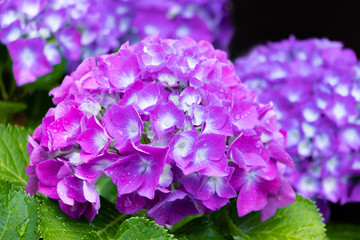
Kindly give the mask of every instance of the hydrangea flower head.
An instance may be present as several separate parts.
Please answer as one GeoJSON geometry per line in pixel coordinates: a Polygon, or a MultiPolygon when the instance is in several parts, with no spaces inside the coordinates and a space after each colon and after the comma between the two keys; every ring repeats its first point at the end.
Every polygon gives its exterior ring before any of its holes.
{"type": "Polygon", "coordinates": [[[56,107],[49,110],[42,123],[29,138],[28,150],[31,156],[29,165],[26,170],[30,177],[26,191],[33,195],[37,191],[58,200],[63,211],[76,219],[83,215],[92,220],[100,208],[99,195],[95,186],[103,176],[108,176],[117,187],[117,207],[120,213],[131,214],[143,209],[149,209],[148,215],[161,225],[174,224],[186,216],[218,210],[228,203],[230,198],[237,198],[238,214],[242,216],[252,211],[262,211],[262,220],[272,216],[278,208],[288,205],[295,200],[294,191],[282,176],[284,167],[293,165],[292,159],[285,151],[285,134],[277,128],[275,114],[271,104],[264,105],[253,102],[255,94],[247,89],[235,75],[235,68],[223,51],[214,49],[210,43],[205,41],[197,42],[190,38],[178,40],[162,39],[154,35],[134,45],[124,44],[117,53],[88,58],[70,75],[66,77],[61,85],[51,91],[56,107]]]}
{"type": "Polygon", "coordinates": [[[13,68],[16,82],[19,86],[35,81],[37,77],[44,75],[52,70],[51,65],[55,65],[61,62],[61,56],[70,62],[69,67],[78,63],[87,57],[105,54],[118,48],[128,39],[135,42],[147,36],[157,33],[164,38],[181,38],[187,36],[200,40],[206,40],[214,42],[217,46],[226,49],[230,40],[232,33],[229,8],[227,0],[190,1],[186,0],[178,1],[153,1],[143,0],[135,1],[121,0],[117,1],[111,0],[83,0],[79,1],[73,0],[66,1],[52,0],[4,0],[0,10],[0,42],[7,45],[14,64],[13,68]],[[19,46],[25,49],[32,49],[26,54],[20,54],[19,46]],[[29,64],[29,55],[34,59],[33,64],[29,64]],[[32,67],[41,69],[36,72],[32,72],[32,67]],[[43,42],[34,47],[34,42],[43,42]]]}
{"type": "Polygon", "coordinates": [[[183,0],[178,1],[172,0],[163,0],[157,1],[142,0],[138,1],[132,24],[132,31],[141,38],[157,33],[163,38],[172,38],[177,39],[189,36],[197,41],[202,40],[213,42],[216,47],[223,49],[227,48],[232,35],[232,31],[230,17],[230,1],[226,0],[199,0],[195,1],[183,0]]]}
{"type": "Polygon", "coordinates": [[[335,203],[339,201],[343,204],[347,202],[360,201],[359,189],[360,185],[356,180],[359,176],[360,151],[360,111],[359,107],[360,95],[360,66],[353,51],[343,48],[342,43],[321,39],[297,40],[292,37],[290,39],[279,42],[257,47],[246,57],[240,58],[236,61],[238,76],[252,89],[258,91],[257,101],[261,103],[273,101],[278,113],[280,126],[288,132],[287,150],[293,158],[296,164],[296,168],[289,172],[288,176],[296,190],[307,197],[314,197],[320,200],[327,200],[335,203]]]}

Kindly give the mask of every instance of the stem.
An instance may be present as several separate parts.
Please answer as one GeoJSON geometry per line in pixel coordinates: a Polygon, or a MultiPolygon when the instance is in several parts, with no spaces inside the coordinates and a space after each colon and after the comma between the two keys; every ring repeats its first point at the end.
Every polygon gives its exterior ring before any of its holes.
{"type": "Polygon", "coordinates": [[[6,100],[8,99],[8,95],[5,88],[2,77],[2,74],[3,68],[0,68],[0,88],[1,94],[3,99],[6,100]]]}
{"type": "Polygon", "coordinates": [[[11,85],[9,93],[10,96],[13,96],[15,91],[16,91],[17,86],[15,80],[15,78],[14,77],[10,77],[12,78],[11,85]]]}

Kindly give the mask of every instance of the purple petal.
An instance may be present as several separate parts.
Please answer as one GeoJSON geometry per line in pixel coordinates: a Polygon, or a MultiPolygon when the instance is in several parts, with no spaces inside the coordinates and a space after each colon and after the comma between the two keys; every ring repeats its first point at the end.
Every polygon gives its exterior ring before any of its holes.
{"type": "Polygon", "coordinates": [[[156,222],[160,225],[170,224],[171,225],[175,224],[186,216],[199,214],[199,211],[192,200],[186,197],[186,193],[178,190],[171,193],[163,200],[153,206],[147,214],[149,216],[154,218],[156,222]]]}
{"type": "Polygon", "coordinates": [[[35,81],[37,77],[41,76],[53,70],[52,69],[44,54],[44,43],[42,39],[38,38],[33,38],[31,39],[19,39],[15,41],[11,42],[7,45],[11,58],[14,61],[13,70],[17,85],[20,86],[35,81]]]}
{"type": "Polygon", "coordinates": [[[256,186],[243,186],[240,191],[237,201],[237,204],[238,216],[241,217],[253,211],[258,211],[262,209],[266,206],[267,202],[267,199],[264,193],[256,186]]]}
{"type": "Polygon", "coordinates": [[[142,146],[141,149],[150,153],[147,154],[140,152],[135,153],[132,155],[119,159],[116,163],[106,168],[104,172],[107,176],[111,177],[113,181],[117,186],[119,195],[126,194],[136,191],[139,195],[144,196],[153,200],[156,187],[158,184],[159,180],[164,168],[165,162],[165,157],[167,152],[167,148],[158,148],[147,146],[142,146]]]}
{"type": "Polygon", "coordinates": [[[133,193],[121,195],[119,196],[118,194],[116,202],[116,206],[120,213],[125,214],[133,214],[141,210],[145,207],[147,199],[147,198],[140,196],[136,193],[134,191],[133,193]]]}
{"type": "Polygon", "coordinates": [[[61,200],[59,200],[59,203],[61,210],[65,212],[66,214],[75,219],[80,219],[81,215],[83,215],[86,210],[88,206],[88,203],[81,203],[75,202],[74,205],[70,205],[66,204],[61,200]]]}
{"type": "Polygon", "coordinates": [[[22,34],[21,26],[21,22],[17,20],[6,27],[1,29],[0,34],[0,39],[3,44],[7,44],[8,43],[16,40],[20,38],[22,34]]]}
{"type": "Polygon", "coordinates": [[[56,36],[62,52],[67,59],[75,61],[79,60],[81,56],[81,36],[80,34],[75,27],[71,26],[64,29],[60,32],[56,36]]]}
{"type": "Polygon", "coordinates": [[[113,56],[107,57],[105,61],[106,65],[105,75],[109,78],[110,82],[115,88],[120,89],[124,89],[128,86],[133,83],[137,80],[140,69],[135,54],[127,57],[123,57],[114,55],[113,56]]]}
{"type": "Polygon", "coordinates": [[[48,61],[51,65],[55,65],[60,63],[61,62],[61,58],[58,48],[57,50],[57,45],[54,43],[47,43],[44,48],[44,53],[48,61]]]}
{"type": "Polygon", "coordinates": [[[16,5],[18,11],[23,13],[30,19],[31,19],[38,15],[44,8],[47,2],[47,0],[19,0],[15,2],[15,6],[16,5]]]}
{"type": "Polygon", "coordinates": [[[59,195],[58,194],[56,185],[55,187],[45,185],[40,182],[38,182],[38,192],[47,196],[50,198],[55,199],[59,199],[59,195]]]}
{"type": "Polygon", "coordinates": [[[87,163],[80,164],[76,169],[76,176],[82,179],[84,179],[90,182],[91,182],[95,181],[98,176],[103,172],[105,168],[109,166],[115,162],[120,158],[118,154],[105,153],[104,155],[95,158],[91,160],[87,163]]]}
{"type": "Polygon", "coordinates": [[[48,9],[44,15],[43,22],[44,22],[44,26],[49,29],[54,33],[55,33],[64,26],[66,19],[66,9],[52,10],[54,9],[48,9]]]}
{"type": "Polygon", "coordinates": [[[48,186],[50,186],[55,187],[58,183],[61,180],[56,177],[61,168],[64,164],[64,162],[56,160],[46,160],[36,165],[36,173],[39,179],[39,181],[48,186]]]}
{"type": "Polygon", "coordinates": [[[203,200],[202,203],[208,208],[213,211],[219,210],[220,209],[224,206],[229,203],[229,199],[227,198],[220,197],[217,195],[215,193],[212,197],[206,200],[203,200]]]}
{"type": "Polygon", "coordinates": [[[184,112],[177,107],[174,103],[170,101],[166,104],[157,108],[150,112],[150,115],[151,121],[154,127],[154,130],[157,134],[160,139],[166,132],[176,130],[176,126],[179,129],[183,127],[184,125],[184,112]]]}
{"type": "Polygon", "coordinates": [[[219,134],[227,136],[233,136],[233,134],[230,117],[226,111],[223,107],[211,106],[212,107],[208,107],[209,113],[208,117],[205,122],[205,127],[203,131],[203,133],[210,133],[219,134]]]}
{"type": "Polygon", "coordinates": [[[143,129],[143,124],[138,113],[136,111],[133,106],[123,106],[113,105],[105,114],[102,123],[104,124],[107,131],[110,136],[114,137],[118,149],[122,148],[128,139],[130,139],[134,142],[140,141],[141,132],[143,129]]]}
{"type": "Polygon", "coordinates": [[[34,196],[38,190],[38,180],[37,176],[33,175],[31,176],[30,176],[26,186],[26,193],[32,195],[30,196],[34,196]]]}

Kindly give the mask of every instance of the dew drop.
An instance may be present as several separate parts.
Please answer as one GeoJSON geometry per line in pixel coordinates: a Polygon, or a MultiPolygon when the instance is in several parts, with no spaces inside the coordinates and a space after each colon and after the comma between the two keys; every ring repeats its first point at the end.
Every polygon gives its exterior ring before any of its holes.
{"type": "Polygon", "coordinates": [[[16,226],[17,232],[21,238],[25,233],[28,225],[28,223],[30,219],[26,219],[23,223],[19,224],[16,226]]]}
{"type": "Polygon", "coordinates": [[[240,119],[240,115],[238,113],[235,117],[236,120],[239,120],[240,119]]]}
{"type": "Polygon", "coordinates": [[[255,145],[256,148],[260,148],[262,146],[262,142],[260,140],[256,142],[255,145]]]}

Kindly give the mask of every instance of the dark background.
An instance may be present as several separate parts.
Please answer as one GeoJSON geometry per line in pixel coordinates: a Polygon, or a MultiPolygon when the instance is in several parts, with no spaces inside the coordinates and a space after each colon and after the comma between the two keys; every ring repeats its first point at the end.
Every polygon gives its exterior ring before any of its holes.
{"type": "MultiPolygon", "coordinates": [[[[251,50],[251,48],[259,44],[264,44],[270,41],[277,41],[288,38],[292,35],[299,39],[315,38],[321,38],[325,37],[329,39],[343,42],[345,47],[353,49],[358,57],[360,57],[360,1],[352,0],[314,0],[310,1],[306,0],[299,1],[253,0],[232,0],[232,20],[235,31],[230,46],[230,55],[232,59],[244,55],[251,50]]],[[[343,206],[336,204],[330,203],[332,221],[350,222],[360,224],[360,203],[349,203],[343,206]]]]}
{"type": "Polygon", "coordinates": [[[294,1],[258,0],[232,0],[233,10],[232,19],[235,31],[230,47],[231,57],[234,58],[245,54],[254,46],[258,44],[263,44],[269,41],[277,41],[287,38],[292,34],[301,39],[316,37],[321,38],[326,37],[332,40],[342,41],[345,47],[353,49],[359,58],[360,54],[360,1],[356,0],[311,0],[294,1]]]}

